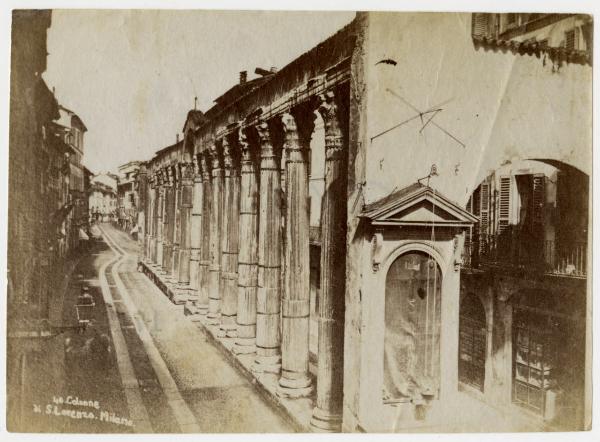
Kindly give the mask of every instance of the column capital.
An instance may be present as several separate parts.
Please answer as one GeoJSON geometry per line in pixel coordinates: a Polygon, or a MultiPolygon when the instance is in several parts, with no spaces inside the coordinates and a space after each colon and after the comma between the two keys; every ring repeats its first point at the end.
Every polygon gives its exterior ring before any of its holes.
{"type": "Polygon", "coordinates": [[[261,159],[271,159],[275,158],[275,150],[273,144],[272,138],[271,129],[266,121],[263,121],[256,125],[255,127],[258,135],[260,147],[260,155],[261,159]]]}
{"type": "Polygon", "coordinates": [[[195,155],[192,155],[192,165],[193,179],[194,183],[198,183],[202,182],[201,166],[200,165],[197,154],[193,154],[195,155]]]}
{"type": "Polygon", "coordinates": [[[233,158],[233,147],[230,143],[227,136],[222,137],[223,159],[223,169],[229,170],[233,168],[234,159],[233,158]]]}
{"type": "Polygon", "coordinates": [[[179,163],[180,175],[180,180],[182,185],[192,185],[194,178],[194,166],[192,162],[183,162],[179,163]]]}
{"type": "Polygon", "coordinates": [[[211,159],[213,171],[221,168],[222,167],[221,160],[221,156],[217,146],[216,140],[215,142],[214,140],[210,142],[208,151],[211,159]]]}
{"type": "Polygon", "coordinates": [[[209,154],[205,153],[204,154],[200,154],[200,167],[202,176],[202,180],[207,183],[210,179],[211,173],[209,166],[209,160],[208,155],[209,154]]]}
{"type": "Polygon", "coordinates": [[[173,183],[173,173],[170,167],[169,166],[165,166],[162,170],[163,170],[163,185],[166,187],[171,187],[173,183]]]}
{"type": "Polygon", "coordinates": [[[318,95],[319,103],[318,111],[323,119],[325,131],[325,141],[326,159],[338,159],[342,156],[344,132],[343,134],[342,113],[343,110],[336,95],[333,91],[328,91],[318,95]]]}

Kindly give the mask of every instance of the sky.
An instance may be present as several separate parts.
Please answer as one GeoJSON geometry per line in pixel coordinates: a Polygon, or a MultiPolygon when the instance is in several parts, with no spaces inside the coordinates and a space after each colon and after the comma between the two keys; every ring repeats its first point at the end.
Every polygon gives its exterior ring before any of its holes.
{"type": "Polygon", "coordinates": [[[145,160],[151,158],[154,152],[175,142],[177,133],[181,133],[188,111],[194,107],[194,97],[198,97],[198,110],[206,111],[212,106],[213,100],[239,81],[239,72],[246,69],[250,80],[255,77],[254,68],[282,67],[338,30],[354,18],[355,12],[212,11],[168,10],[54,10],[48,36],[48,66],[43,76],[50,88],[55,87],[58,102],[77,113],[89,129],[84,138],[84,164],[94,173],[117,170],[119,165],[132,160],[145,160]]]}

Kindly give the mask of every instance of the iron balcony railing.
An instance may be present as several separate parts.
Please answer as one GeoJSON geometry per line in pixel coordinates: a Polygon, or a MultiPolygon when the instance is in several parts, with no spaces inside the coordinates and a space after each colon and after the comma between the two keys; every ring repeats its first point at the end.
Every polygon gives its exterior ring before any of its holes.
{"type": "Polygon", "coordinates": [[[587,242],[581,241],[558,245],[556,241],[547,240],[542,241],[525,238],[517,234],[509,235],[480,235],[465,242],[463,253],[463,267],[476,269],[487,266],[496,266],[532,270],[554,275],[578,277],[587,277],[587,242]]]}

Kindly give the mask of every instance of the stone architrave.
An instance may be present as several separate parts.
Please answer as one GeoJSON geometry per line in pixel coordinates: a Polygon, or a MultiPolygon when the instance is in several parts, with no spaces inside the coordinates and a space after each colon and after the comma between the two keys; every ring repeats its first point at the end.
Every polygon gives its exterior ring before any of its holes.
{"type": "Polygon", "coordinates": [[[257,372],[269,372],[278,373],[281,367],[280,336],[281,271],[281,193],[280,168],[268,124],[264,122],[259,124],[257,128],[260,144],[260,196],[258,254],[259,269],[257,299],[256,348],[256,357],[253,370],[257,372]]]}
{"type": "Polygon", "coordinates": [[[321,216],[321,289],[318,301],[318,357],[316,406],[310,424],[317,429],[324,431],[340,431],[342,416],[343,386],[343,366],[346,248],[347,214],[347,166],[348,162],[347,117],[341,97],[336,97],[333,91],[329,91],[319,97],[320,101],[319,112],[323,118],[325,129],[325,182],[321,216]]]}
{"type": "Polygon", "coordinates": [[[314,108],[304,106],[294,110],[297,112],[284,114],[282,119],[285,136],[286,164],[286,223],[284,287],[282,301],[282,368],[278,392],[280,396],[299,397],[309,395],[312,390],[309,372],[309,327],[310,305],[310,262],[309,225],[310,219],[308,165],[308,158],[315,117],[314,108]]]}
{"type": "Polygon", "coordinates": [[[241,165],[239,232],[238,281],[237,316],[237,336],[233,352],[237,354],[248,354],[256,352],[256,304],[258,285],[258,180],[256,168],[256,160],[252,154],[251,147],[244,132],[239,130],[239,142],[242,154],[241,165]]]}

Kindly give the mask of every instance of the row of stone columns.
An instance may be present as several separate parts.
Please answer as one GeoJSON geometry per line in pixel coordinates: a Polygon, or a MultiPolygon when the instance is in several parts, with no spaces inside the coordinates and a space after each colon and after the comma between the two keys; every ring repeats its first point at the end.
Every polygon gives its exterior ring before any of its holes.
{"type": "Polygon", "coordinates": [[[283,396],[298,397],[310,395],[312,389],[309,362],[310,269],[309,262],[309,155],[316,110],[321,114],[325,125],[325,190],[322,203],[321,224],[321,292],[318,301],[318,357],[316,405],[312,421],[313,426],[326,430],[339,430],[341,419],[343,375],[343,333],[345,278],[347,140],[347,94],[330,91],[313,100],[293,107],[285,114],[244,127],[213,142],[193,157],[193,163],[167,167],[157,171],[152,178],[148,199],[147,259],[158,264],[179,283],[192,288],[192,301],[210,324],[218,325],[220,335],[235,338],[234,353],[256,353],[254,371],[280,374],[278,393],[283,396]],[[284,174],[281,168],[282,154],[285,158],[284,174]],[[281,188],[285,181],[285,197],[281,188]]]}

